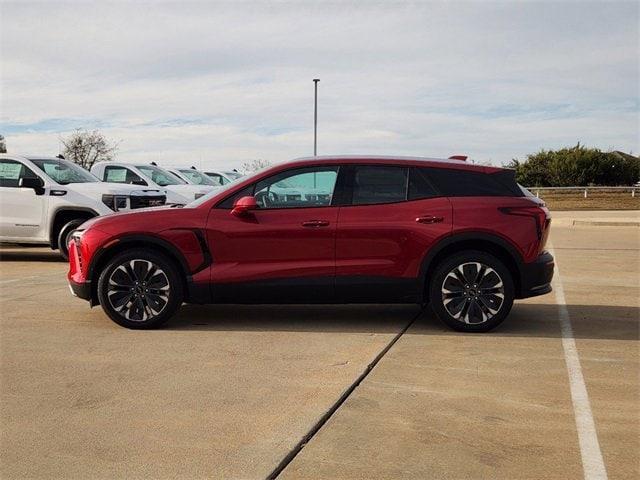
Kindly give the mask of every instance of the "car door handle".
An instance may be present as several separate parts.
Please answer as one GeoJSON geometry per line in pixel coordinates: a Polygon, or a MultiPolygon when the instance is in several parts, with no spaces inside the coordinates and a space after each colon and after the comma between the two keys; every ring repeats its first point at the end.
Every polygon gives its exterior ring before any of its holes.
{"type": "Polygon", "coordinates": [[[423,216],[415,218],[417,223],[426,224],[430,224],[439,223],[443,222],[444,218],[443,217],[433,216],[423,216]]]}
{"type": "Polygon", "coordinates": [[[313,228],[329,226],[330,222],[329,221],[321,220],[312,220],[308,221],[302,222],[302,226],[304,227],[308,227],[313,228]]]}

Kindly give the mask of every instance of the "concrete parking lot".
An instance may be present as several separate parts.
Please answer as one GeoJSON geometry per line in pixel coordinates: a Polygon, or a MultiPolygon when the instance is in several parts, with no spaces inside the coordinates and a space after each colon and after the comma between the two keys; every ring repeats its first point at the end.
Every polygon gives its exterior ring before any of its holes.
{"type": "Polygon", "coordinates": [[[589,213],[561,212],[555,214],[551,242],[558,268],[553,294],[517,302],[508,321],[490,334],[464,335],[446,330],[429,311],[410,306],[185,306],[169,327],[156,331],[129,331],[114,324],[98,309],[70,296],[65,279],[66,264],[48,249],[8,247],[0,248],[0,300],[1,478],[264,478],[277,475],[283,479],[396,478],[602,478],[638,478],[640,474],[640,367],[639,351],[640,295],[640,233],[638,212],[597,212],[597,224],[589,225],[589,213]],[[609,219],[618,226],[602,226],[609,219]]]}

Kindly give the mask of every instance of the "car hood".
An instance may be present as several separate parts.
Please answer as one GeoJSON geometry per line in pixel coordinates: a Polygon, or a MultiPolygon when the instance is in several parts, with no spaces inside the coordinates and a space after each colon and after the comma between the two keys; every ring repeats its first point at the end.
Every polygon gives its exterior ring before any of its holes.
{"type": "Polygon", "coordinates": [[[139,231],[147,233],[156,233],[168,229],[173,229],[180,225],[187,229],[193,227],[202,228],[206,222],[207,210],[187,207],[162,206],[158,207],[145,208],[115,212],[108,215],[91,218],[82,225],[82,229],[94,228],[109,234],[135,234],[139,231]]]}
{"type": "Polygon", "coordinates": [[[161,187],[174,192],[191,197],[196,193],[201,193],[205,194],[220,187],[204,185],[184,184],[178,185],[169,185],[165,187],[161,187]]]}
{"type": "Polygon", "coordinates": [[[105,194],[120,195],[155,195],[164,194],[161,190],[152,188],[134,185],[118,184],[103,182],[88,182],[86,183],[76,183],[65,185],[61,185],[59,189],[67,189],[89,196],[100,196],[105,194]]]}

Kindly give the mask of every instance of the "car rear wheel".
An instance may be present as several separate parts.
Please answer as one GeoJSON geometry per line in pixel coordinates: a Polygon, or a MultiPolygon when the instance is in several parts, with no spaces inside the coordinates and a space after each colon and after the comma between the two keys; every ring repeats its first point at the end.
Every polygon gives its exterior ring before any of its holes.
{"type": "Polygon", "coordinates": [[[481,251],[465,251],[454,255],[438,264],[430,283],[430,300],[434,310],[439,319],[455,330],[467,332],[487,332],[503,322],[512,308],[514,297],[514,288],[511,274],[504,264],[494,256],[481,251]]]}
{"type": "Polygon", "coordinates": [[[183,289],[178,269],[172,261],[162,254],[141,249],[135,249],[117,255],[107,263],[98,280],[98,295],[102,308],[112,320],[124,327],[136,329],[154,328],[160,326],[172,317],[182,303],[183,289]]]}

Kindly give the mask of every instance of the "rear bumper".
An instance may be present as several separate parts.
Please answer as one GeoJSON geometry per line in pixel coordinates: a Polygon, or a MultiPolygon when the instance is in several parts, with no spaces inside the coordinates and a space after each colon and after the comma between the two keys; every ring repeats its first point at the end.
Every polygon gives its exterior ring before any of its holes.
{"type": "Polygon", "coordinates": [[[91,300],[91,284],[87,282],[88,283],[77,283],[69,279],[69,286],[71,291],[73,295],[86,300],[91,300]]]}
{"type": "Polygon", "coordinates": [[[519,294],[516,298],[526,298],[545,294],[552,291],[551,282],[553,277],[555,264],[553,256],[549,252],[543,251],[534,262],[522,264],[521,269],[521,286],[519,294]]]}

